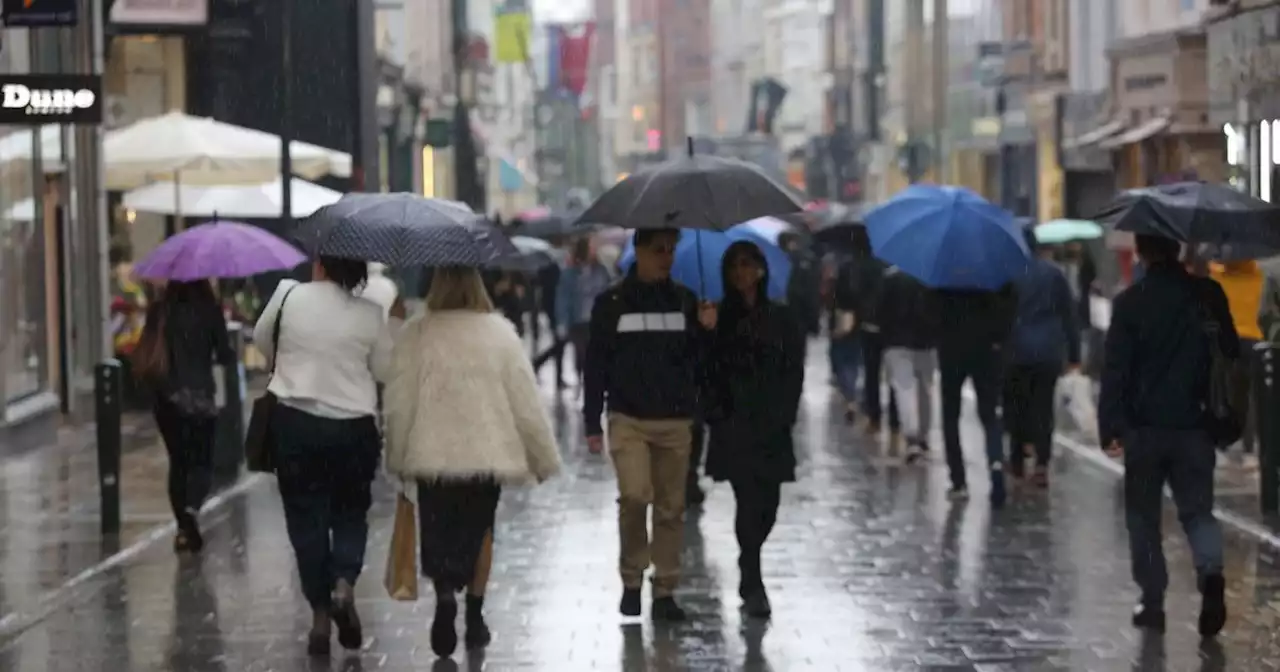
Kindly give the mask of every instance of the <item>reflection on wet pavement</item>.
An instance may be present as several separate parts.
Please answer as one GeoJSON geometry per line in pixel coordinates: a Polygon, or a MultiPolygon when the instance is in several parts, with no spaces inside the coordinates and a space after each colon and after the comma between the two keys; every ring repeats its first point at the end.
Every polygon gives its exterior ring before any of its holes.
{"type": "Polygon", "coordinates": [[[437,664],[427,642],[432,600],[408,604],[390,601],[381,585],[393,500],[390,486],[379,487],[367,571],[358,591],[368,639],[361,654],[314,664],[302,653],[309,619],[297,584],[274,485],[259,486],[215,515],[203,559],[179,562],[162,543],[127,566],[105,573],[79,589],[76,601],[0,649],[0,669],[17,671],[108,670],[276,671],[375,670],[738,670],[1259,670],[1280,668],[1276,602],[1278,581],[1275,553],[1238,536],[1229,536],[1229,595],[1233,616],[1220,648],[1202,650],[1193,629],[1198,601],[1184,543],[1172,515],[1167,522],[1172,582],[1169,599],[1170,633],[1146,642],[1127,623],[1133,601],[1117,480],[1065,454],[1054,466],[1051,493],[1017,491],[1009,508],[993,515],[981,495],[986,486],[975,479],[972,502],[949,502],[941,459],[925,467],[904,467],[882,457],[879,447],[837,420],[822,368],[814,364],[798,444],[804,453],[800,482],[786,487],[778,526],[765,551],[765,566],[775,611],[771,626],[746,623],[738,616],[731,494],[726,486],[712,487],[703,510],[687,520],[686,578],[680,596],[695,618],[677,628],[622,622],[617,614],[615,494],[608,462],[586,454],[578,438],[576,412],[557,409],[568,467],[564,476],[536,490],[510,490],[504,498],[487,610],[496,639],[483,655],[459,656],[457,665],[437,664]]]}

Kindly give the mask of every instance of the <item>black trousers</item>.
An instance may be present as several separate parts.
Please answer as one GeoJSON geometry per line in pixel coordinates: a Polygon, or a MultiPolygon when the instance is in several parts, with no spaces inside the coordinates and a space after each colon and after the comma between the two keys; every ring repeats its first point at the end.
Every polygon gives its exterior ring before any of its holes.
{"type": "Polygon", "coordinates": [[[761,550],[776,522],[780,501],[781,482],[756,475],[744,475],[730,480],[735,498],[735,533],[740,551],[739,561],[740,573],[739,593],[742,597],[764,588],[761,567],[761,550]]]}
{"type": "Polygon", "coordinates": [[[175,518],[181,525],[190,524],[192,515],[198,511],[208,496],[212,485],[212,456],[215,437],[216,419],[186,414],[179,410],[177,406],[161,396],[157,396],[154,406],[154,416],[168,455],[169,462],[168,483],[168,495],[175,518]]]}
{"type": "Polygon", "coordinates": [[[1042,364],[1011,365],[1005,378],[1003,413],[1005,426],[1010,437],[1011,472],[1021,474],[1025,463],[1022,451],[1024,446],[1034,445],[1037,465],[1043,467],[1050,462],[1053,438],[1055,388],[1061,369],[1060,365],[1042,364]]]}
{"type": "Polygon", "coordinates": [[[272,415],[271,426],[276,452],[276,470],[289,539],[294,550],[304,595],[314,609],[328,608],[334,583],[341,578],[354,586],[363,568],[368,534],[367,514],[371,504],[371,483],[376,474],[382,443],[374,416],[351,419],[335,419],[318,416],[280,404],[272,415]]]}
{"type": "MultiPolygon", "coordinates": [[[[863,393],[863,410],[870,422],[879,426],[883,418],[883,409],[881,393],[884,348],[882,336],[879,332],[864,332],[859,334],[862,351],[864,380],[863,393]]],[[[889,390],[889,426],[891,431],[899,431],[901,427],[895,394],[889,390]]]]}
{"type": "Polygon", "coordinates": [[[952,486],[962,487],[967,484],[959,427],[964,381],[972,380],[975,392],[979,417],[984,428],[987,459],[992,469],[1004,463],[1004,439],[1000,416],[1000,400],[1003,384],[1002,352],[987,345],[968,347],[944,346],[938,349],[943,436],[952,486]]]}

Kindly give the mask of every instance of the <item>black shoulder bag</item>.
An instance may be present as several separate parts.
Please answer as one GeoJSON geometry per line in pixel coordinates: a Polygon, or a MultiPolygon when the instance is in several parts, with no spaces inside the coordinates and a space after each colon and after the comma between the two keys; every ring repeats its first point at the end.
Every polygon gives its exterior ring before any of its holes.
{"type": "Polygon", "coordinates": [[[1240,399],[1233,381],[1233,361],[1223,352],[1220,321],[1209,306],[1205,291],[1198,284],[1195,289],[1196,316],[1208,341],[1210,361],[1207,419],[1207,431],[1216,446],[1222,448],[1232,445],[1242,437],[1248,400],[1240,399]]]}
{"type": "MultiPolygon", "coordinates": [[[[270,425],[278,400],[273,392],[267,390],[253,403],[245,441],[245,451],[246,465],[250,471],[268,473],[275,472],[272,457],[275,448],[270,425]]],[[[287,290],[281,302],[272,331],[272,363],[268,385],[274,376],[280,355],[279,345],[283,311],[289,295],[297,286],[287,290]]]]}

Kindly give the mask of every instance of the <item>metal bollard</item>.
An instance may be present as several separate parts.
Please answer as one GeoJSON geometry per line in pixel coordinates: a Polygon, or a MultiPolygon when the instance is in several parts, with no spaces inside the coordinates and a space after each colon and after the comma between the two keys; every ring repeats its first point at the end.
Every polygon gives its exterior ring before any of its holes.
{"type": "Polygon", "coordinates": [[[1280,364],[1275,346],[1264,342],[1256,345],[1253,352],[1254,369],[1253,382],[1255,406],[1254,412],[1256,425],[1260,476],[1259,480],[1261,513],[1276,513],[1280,508],[1280,420],[1275,412],[1280,398],[1277,394],[1277,364],[1280,364]]]}
{"type": "Polygon", "coordinates": [[[101,532],[105,535],[119,534],[121,526],[121,490],[120,481],[122,442],[123,381],[122,363],[116,359],[106,359],[95,368],[95,416],[100,499],[101,532]]]}
{"type": "Polygon", "coordinates": [[[229,486],[238,480],[244,459],[244,383],[243,358],[244,346],[243,327],[238,323],[228,323],[228,337],[236,355],[234,365],[223,367],[223,387],[225,391],[225,403],[219,414],[216,425],[214,451],[212,461],[213,483],[216,490],[229,486]]]}

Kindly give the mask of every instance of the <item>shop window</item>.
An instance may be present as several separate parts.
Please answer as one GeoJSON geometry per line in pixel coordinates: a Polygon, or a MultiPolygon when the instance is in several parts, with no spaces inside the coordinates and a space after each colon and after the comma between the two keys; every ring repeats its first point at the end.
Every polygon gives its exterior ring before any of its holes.
{"type": "MultiPolygon", "coordinates": [[[[48,389],[48,354],[45,274],[44,219],[35,185],[41,174],[37,154],[37,130],[29,127],[0,126],[0,396],[6,404],[32,396],[48,389]]],[[[0,35],[5,48],[0,53],[0,73],[24,73],[30,71],[27,29],[6,29],[0,35]]]]}

